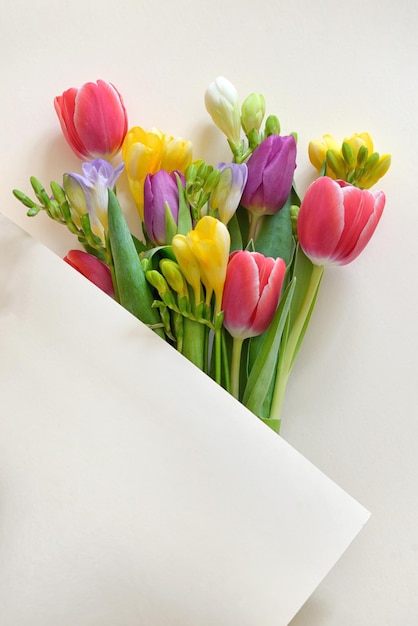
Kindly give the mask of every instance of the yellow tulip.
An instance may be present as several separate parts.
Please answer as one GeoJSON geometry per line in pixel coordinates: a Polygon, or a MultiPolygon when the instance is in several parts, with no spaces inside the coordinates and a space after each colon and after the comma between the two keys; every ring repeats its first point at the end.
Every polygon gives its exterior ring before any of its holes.
{"type": "Polygon", "coordinates": [[[144,183],[147,174],[153,174],[162,169],[170,172],[177,170],[183,174],[191,162],[192,156],[192,149],[191,142],[165,134],[155,127],[145,130],[137,126],[129,129],[122,146],[122,155],[128,178],[130,189],[135,201],[142,221],[143,221],[144,183]]]}

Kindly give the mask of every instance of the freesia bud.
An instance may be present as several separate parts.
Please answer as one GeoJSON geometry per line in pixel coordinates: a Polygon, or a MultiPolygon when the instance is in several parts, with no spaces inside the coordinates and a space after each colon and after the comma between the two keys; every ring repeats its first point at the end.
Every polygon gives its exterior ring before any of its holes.
{"type": "Polygon", "coordinates": [[[226,136],[233,146],[239,147],[240,141],[241,122],[239,100],[237,90],[231,82],[220,75],[210,84],[205,93],[205,105],[208,112],[216,125],[226,136]]]}
{"type": "Polygon", "coordinates": [[[96,159],[82,164],[82,175],[75,173],[65,173],[63,179],[63,186],[68,199],[71,211],[76,223],[79,222],[79,218],[88,213],[92,232],[104,241],[104,234],[107,230],[108,226],[108,219],[107,215],[108,203],[108,188],[113,189],[117,179],[124,167],[123,162],[115,168],[107,161],[100,159],[96,159]]]}
{"type": "Polygon", "coordinates": [[[286,270],[285,262],[280,258],[274,259],[257,252],[250,252],[246,250],[241,250],[232,253],[229,259],[223,296],[222,307],[224,314],[224,326],[235,339],[245,339],[256,336],[264,332],[270,326],[278,305],[286,270]]]}
{"type": "Polygon", "coordinates": [[[362,251],[368,243],[376,228],[382,214],[385,203],[385,194],[380,191],[375,193],[357,188],[342,181],[335,181],[325,176],[317,179],[309,187],[301,204],[298,217],[298,237],[301,248],[314,265],[320,266],[333,265],[344,265],[354,260],[362,251]]]}
{"type": "Polygon", "coordinates": [[[201,279],[200,264],[193,252],[191,244],[186,235],[178,234],[172,238],[172,249],[182,273],[187,281],[193,289],[195,304],[200,304],[201,300],[201,279]]]}
{"type": "Polygon", "coordinates": [[[265,137],[267,137],[273,134],[275,134],[279,135],[280,133],[280,123],[278,118],[274,115],[269,115],[266,121],[264,135],[265,133],[265,137]]]}
{"type": "Polygon", "coordinates": [[[179,193],[176,172],[169,173],[165,170],[160,170],[154,174],[148,174],[145,179],[144,188],[144,221],[147,234],[154,243],[158,245],[163,245],[170,243],[167,239],[167,219],[170,219],[177,226],[179,207],[179,193]]]}
{"type": "Polygon", "coordinates": [[[108,266],[98,258],[83,251],[77,250],[70,250],[64,258],[65,261],[94,284],[110,296],[114,298],[114,289],[110,270],[108,266]]]}
{"type": "Polygon", "coordinates": [[[137,126],[129,129],[122,147],[122,157],[125,163],[130,189],[136,203],[142,222],[144,218],[144,185],[147,174],[154,174],[161,169],[168,172],[177,171],[184,174],[192,159],[192,147],[191,142],[162,133],[159,129],[153,128],[145,130],[137,126]]]}
{"type": "Polygon", "coordinates": [[[327,171],[331,171],[333,174],[332,178],[337,179],[345,180],[346,176],[346,165],[343,158],[339,152],[329,149],[326,154],[326,167],[327,171]]]}
{"type": "Polygon", "coordinates": [[[209,204],[212,211],[218,210],[219,219],[226,225],[234,215],[238,207],[247,180],[248,172],[246,164],[242,164],[228,163],[230,164],[221,163],[216,167],[220,172],[220,176],[216,186],[212,192],[209,199],[209,204]]]}
{"type": "Polygon", "coordinates": [[[296,142],[293,136],[270,135],[255,149],[248,161],[248,179],[240,203],[251,212],[260,215],[271,215],[277,213],[285,204],[291,190],[296,162],[296,142]]]}
{"type": "Polygon", "coordinates": [[[241,108],[241,123],[246,136],[253,130],[259,131],[265,114],[265,100],[263,94],[251,93],[244,101],[241,108]]]}
{"type": "Polygon", "coordinates": [[[378,180],[385,175],[389,168],[391,164],[391,157],[388,153],[384,155],[379,155],[377,162],[364,173],[360,180],[364,188],[368,189],[375,185],[378,180]]]}
{"type": "Polygon", "coordinates": [[[121,95],[112,84],[102,80],[86,83],[80,88],[70,88],[54,99],[54,107],[59,119],[64,136],[69,145],[78,157],[82,159],[104,158],[109,160],[118,153],[127,131],[127,115],[121,95]]]}
{"type": "Polygon", "coordinates": [[[181,297],[188,297],[188,289],[186,281],[180,269],[180,266],[176,262],[172,260],[167,258],[163,258],[160,262],[160,268],[162,273],[170,287],[181,297]]]}

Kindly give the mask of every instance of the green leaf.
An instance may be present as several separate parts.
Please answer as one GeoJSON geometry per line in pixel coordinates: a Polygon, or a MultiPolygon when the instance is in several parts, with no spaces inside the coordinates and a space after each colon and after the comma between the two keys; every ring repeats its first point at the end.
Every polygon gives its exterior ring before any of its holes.
{"type": "Polygon", "coordinates": [[[280,211],[273,215],[268,215],[264,216],[259,233],[258,233],[255,244],[256,250],[266,256],[276,258],[281,257],[288,267],[293,257],[295,245],[290,214],[290,207],[299,202],[296,193],[292,191],[285,205],[280,211]]]}
{"type": "Polygon", "coordinates": [[[231,240],[231,244],[230,248],[231,252],[238,250],[242,250],[243,246],[241,231],[238,219],[235,213],[228,224],[228,229],[230,234],[231,240]]]}
{"type": "Polygon", "coordinates": [[[295,279],[288,286],[281,299],[278,308],[271,324],[265,334],[264,339],[249,375],[242,402],[247,408],[257,415],[259,414],[265,399],[270,389],[275,370],[283,332],[284,331],[295,288],[295,279]]]}
{"type": "Polygon", "coordinates": [[[178,234],[188,235],[186,234],[191,231],[193,227],[190,208],[186,196],[186,192],[183,186],[180,176],[176,174],[179,196],[179,207],[177,229],[178,234]]]}
{"type": "MultiPolygon", "coordinates": [[[[147,281],[128,226],[119,203],[113,191],[108,189],[108,213],[110,245],[113,258],[116,286],[120,304],[144,323],[151,326],[159,325],[161,320],[157,309],[152,307],[153,297],[150,287],[147,281]]],[[[156,332],[164,338],[164,331],[160,328],[155,328],[156,332]]]]}
{"type": "Polygon", "coordinates": [[[177,232],[177,224],[170,209],[168,202],[166,201],[164,206],[165,216],[166,241],[166,242],[171,243],[172,239],[177,232]]]}
{"type": "Polygon", "coordinates": [[[132,239],[134,243],[137,253],[140,254],[144,252],[149,249],[148,248],[147,245],[142,241],[133,235],[132,234],[132,239]]]}

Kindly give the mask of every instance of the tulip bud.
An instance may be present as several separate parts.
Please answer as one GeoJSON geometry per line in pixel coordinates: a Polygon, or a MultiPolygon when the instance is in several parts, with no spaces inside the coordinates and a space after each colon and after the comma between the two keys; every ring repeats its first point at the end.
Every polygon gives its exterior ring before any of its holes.
{"type": "Polygon", "coordinates": [[[354,260],[364,249],[374,232],[382,214],[385,203],[385,196],[383,192],[372,193],[341,181],[335,181],[325,176],[317,179],[309,187],[301,204],[298,217],[298,237],[301,248],[314,265],[320,266],[333,265],[344,265],[354,260]]]}
{"type": "Polygon", "coordinates": [[[234,86],[230,81],[220,75],[210,84],[205,93],[205,105],[208,112],[216,125],[226,136],[229,141],[234,147],[238,148],[240,144],[241,121],[238,94],[234,86]]]}
{"type": "Polygon", "coordinates": [[[70,250],[64,258],[64,261],[75,269],[103,291],[113,298],[114,296],[114,288],[109,267],[99,259],[83,251],[77,250],[70,250]]]}
{"type": "Polygon", "coordinates": [[[281,258],[274,259],[263,255],[257,252],[250,252],[246,250],[241,250],[232,253],[229,259],[225,283],[222,305],[224,313],[224,326],[233,337],[239,339],[245,339],[256,336],[264,332],[270,325],[277,308],[286,270],[285,262],[281,258]]]}
{"type": "Polygon", "coordinates": [[[152,241],[158,245],[164,245],[170,243],[171,239],[177,228],[179,208],[179,193],[176,172],[169,173],[165,170],[160,170],[154,174],[148,174],[145,179],[144,188],[144,221],[147,234],[152,241]],[[171,228],[167,229],[167,223],[171,223],[171,228]],[[171,232],[171,237],[169,236],[167,231],[171,232]]]}
{"type": "Polygon", "coordinates": [[[88,82],[79,89],[71,88],[55,98],[54,105],[65,138],[72,149],[79,158],[84,159],[103,158],[109,160],[119,152],[127,130],[127,116],[121,95],[112,84],[99,79],[96,83],[88,82]]]}

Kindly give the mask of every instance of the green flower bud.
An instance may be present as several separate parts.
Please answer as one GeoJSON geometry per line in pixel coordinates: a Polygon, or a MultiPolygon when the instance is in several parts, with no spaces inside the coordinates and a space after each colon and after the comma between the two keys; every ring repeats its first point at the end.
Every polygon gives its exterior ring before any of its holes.
{"type": "Polygon", "coordinates": [[[345,180],[346,174],[346,166],[344,160],[341,155],[335,150],[329,149],[326,154],[326,161],[327,165],[332,171],[335,175],[339,179],[345,180]]]}
{"type": "Polygon", "coordinates": [[[170,291],[168,284],[166,280],[161,273],[156,270],[150,270],[146,272],[146,278],[149,283],[157,290],[161,298],[164,299],[165,294],[170,291]]]}
{"type": "Polygon", "coordinates": [[[259,131],[265,114],[265,100],[262,94],[251,93],[244,101],[241,108],[241,124],[244,131],[247,136],[249,135],[250,131],[254,130],[259,131]]]}
{"type": "Polygon", "coordinates": [[[342,145],[342,155],[346,163],[349,170],[351,170],[355,168],[356,164],[356,160],[354,152],[350,144],[346,141],[344,141],[342,145]]]}
{"type": "Polygon", "coordinates": [[[180,298],[184,297],[188,298],[189,294],[186,280],[181,272],[179,265],[174,261],[170,259],[165,258],[160,261],[160,268],[162,273],[168,284],[180,297],[180,298]]]}
{"type": "Polygon", "coordinates": [[[357,166],[358,168],[362,168],[365,164],[366,160],[367,160],[369,151],[366,145],[362,145],[359,149],[357,156],[357,166]]]}
{"type": "Polygon", "coordinates": [[[290,210],[290,216],[292,228],[292,232],[294,236],[297,236],[297,224],[298,216],[300,208],[298,205],[291,205],[290,210]]]}
{"type": "Polygon", "coordinates": [[[265,137],[275,134],[279,135],[280,133],[280,124],[278,119],[277,116],[273,115],[269,115],[266,120],[265,127],[265,132],[264,130],[265,137]]]}

